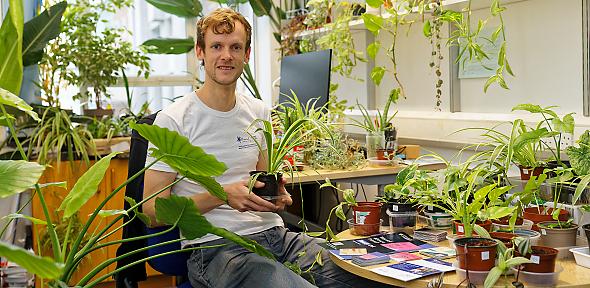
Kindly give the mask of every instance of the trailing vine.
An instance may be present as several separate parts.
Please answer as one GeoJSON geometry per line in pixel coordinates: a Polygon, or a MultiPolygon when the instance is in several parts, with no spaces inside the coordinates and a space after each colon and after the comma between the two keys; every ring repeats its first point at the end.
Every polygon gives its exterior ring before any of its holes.
{"type": "Polygon", "coordinates": [[[424,32],[425,36],[429,37],[430,42],[432,50],[431,55],[431,59],[429,63],[430,68],[433,70],[436,76],[435,88],[435,92],[436,106],[434,110],[441,111],[441,107],[442,101],[441,97],[442,95],[442,86],[444,82],[442,78],[441,63],[444,58],[441,52],[441,28],[443,23],[439,17],[441,13],[441,9],[438,3],[433,3],[432,21],[425,21],[424,32]]]}

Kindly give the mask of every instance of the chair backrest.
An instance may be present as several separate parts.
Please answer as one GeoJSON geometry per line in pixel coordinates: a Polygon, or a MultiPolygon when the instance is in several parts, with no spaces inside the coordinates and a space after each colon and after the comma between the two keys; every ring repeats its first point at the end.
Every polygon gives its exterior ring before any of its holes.
{"type": "MultiPolygon", "coordinates": [[[[178,276],[187,276],[187,271],[186,262],[191,253],[175,253],[170,255],[160,257],[149,261],[150,266],[156,270],[164,274],[178,276]]],[[[128,178],[134,175],[144,167],[147,154],[148,141],[136,132],[138,131],[132,130],[131,143],[128,168],[128,178]]],[[[131,287],[137,287],[137,282],[142,281],[147,279],[145,264],[139,264],[124,269],[115,276],[117,288],[131,287]]],[[[178,229],[175,229],[170,232],[157,236],[151,237],[146,240],[139,240],[122,243],[117,250],[117,256],[151,245],[179,238],[180,234],[178,229]]],[[[182,249],[179,242],[161,246],[138,253],[122,259],[117,262],[117,269],[124,266],[144,258],[162,253],[182,249]]],[[[131,222],[124,226],[123,233],[123,239],[141,236],[158,232],[164,231],[168,227],[148,228],[136,216],[131,222]]],[[[140,175],[127,185],[125,195],[139,202],[143,199],[143,186],[144,176],[140,175]]],[[[152,125],[157,114],[156,112],[141,119],[138,123],[147,124],[152,125]]],[[[129,203],[125,202],[124,205],[125,209],[130,209],[129,203]]],[[[125,217],[124,222],[128,222],[131,217],[125,217]]]]}

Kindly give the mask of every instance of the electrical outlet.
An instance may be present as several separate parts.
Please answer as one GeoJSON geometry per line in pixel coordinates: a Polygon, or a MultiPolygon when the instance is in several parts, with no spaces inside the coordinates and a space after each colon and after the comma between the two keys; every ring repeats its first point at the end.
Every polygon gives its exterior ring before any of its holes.
{"type": "Polygon", "coordinates": [[[574,143],[573,138],[573,134],[569,133],[562,133],[561,138],[560,145],[562,150],[570,146],[573,146],[574,143]]]}

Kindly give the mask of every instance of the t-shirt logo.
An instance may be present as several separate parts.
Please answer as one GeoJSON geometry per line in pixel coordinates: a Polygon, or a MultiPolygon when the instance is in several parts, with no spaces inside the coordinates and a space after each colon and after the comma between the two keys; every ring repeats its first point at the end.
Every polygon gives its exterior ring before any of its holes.
{"type": "Polygon", "coordinates": [[[256,144],[254,140],[248,135],[239,135],[237,136],[236,137],[236,142],[239,150],[244,149],[245,149],[253,147],[256,147],[256,144]]]}

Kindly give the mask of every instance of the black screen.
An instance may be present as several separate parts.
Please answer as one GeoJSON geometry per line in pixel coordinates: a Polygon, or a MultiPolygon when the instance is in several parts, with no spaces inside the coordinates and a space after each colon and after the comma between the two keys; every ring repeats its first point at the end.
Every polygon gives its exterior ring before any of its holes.
{"type": "Polygon", "coordinates": [[[330,80],[331,58],[331,49],[283,57],[281,64],[280,93],[279,100],[279,104],[283,104],[289,101],[287,95],[291,96],[291,89],[304,107],[310,99],[317,98],[318,100],[315,106],[319,108],[327,104],[329,97],[330,80]]]}

